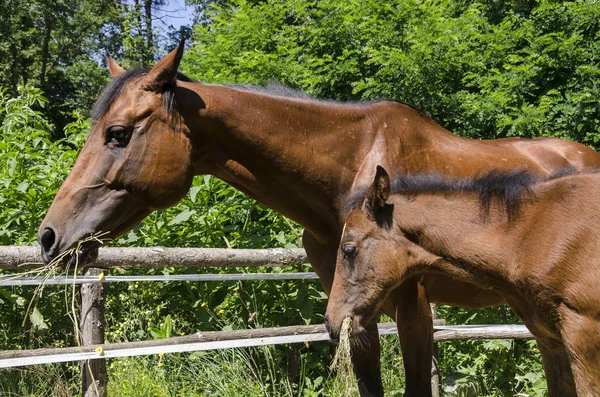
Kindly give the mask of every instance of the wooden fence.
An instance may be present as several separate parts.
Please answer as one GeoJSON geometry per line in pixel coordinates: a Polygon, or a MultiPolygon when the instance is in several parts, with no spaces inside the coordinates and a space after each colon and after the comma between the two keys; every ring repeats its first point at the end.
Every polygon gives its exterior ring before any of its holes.
{"type": "MultiPolygon", "coordinates": [[[[324,325],[313,325],[227,331],[199,332],[193,335],[150,341],[104,344],[104,298],[103,283],[110,282],[154,281],[201,281],[315,279],[316,275],[311,272],[287,273],[202,274],[190,275],[134,276],[104,276],[106,269],[117,267],[153,268],[176,267],[273,267],[304,263],[308,260],[303,249],[265,249],[261,250],[180,248],[101,248],[96,263],[84,270],[83,276],[58,276],[46,280],[46,284],[81,284],[81,346],[64,348],[0,351],[0,368],[71,361],[82,361],[82,395],[86,397],[105,397],[107,379],[105,359],[109,358],[156,354],[292,343],[305,343],[329,340],[324,325]]],[[[515,325],[459,326],[446,326],[443,320],[434,320],[434,341],[439,342],[455,340],[480,339],[528,339],[533,337],[524,326],[515,325]]],[[[39,267],[39,247],[0,247],[0,270],[21,270],[39,267]]],[[[42,277],[26,277],[0,276],[0,287],[12,285],[40,285],[42,277]]],[[[379,324],[379,335],[395,334],[397,330],[394,323],[379,324]]],[[[432,384],[434,395],[438,395],[438,379],[435,359],[432,371],[432,384]]]]}

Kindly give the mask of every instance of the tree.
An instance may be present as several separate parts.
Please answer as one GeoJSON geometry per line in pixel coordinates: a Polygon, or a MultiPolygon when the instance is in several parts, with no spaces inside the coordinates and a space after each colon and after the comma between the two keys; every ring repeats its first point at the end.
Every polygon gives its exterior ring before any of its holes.
{"type": "Polygon", "coordinates": [[[72,113],[76,109],[87,115],[101,89],[105,86],[109,79],[105,63],[105,51],[107,50],[121,61],[125,67],[142,65],[151,66],[161,54],[161,48],[165,43],[165,33],[156,27],[155,9],[165,4],[165,0],[135,0],[129,4],[116,0],[7,0],[0,3],[0,52],[0,86],[7,88],[10,95],[17,95],[17,87],[22,84],[34,85],[42,89],[49,101],[46,111],[52,123],[58,127],[53,130],[56,138],[62,136],[63,127],[73,120],[72,113]]]}
{"type": "Polygon", "coordinates": [[[224,83],[262,83],[275,79],[293,87],[301,88],[319,98],[346,100],[370,100],[384,98],[404,101],[425,109],[437,121],[452,131],[464,136],[479,138],[554,136],[577,140],[596,146],[599,138],[600,116],[598,80],[600,76],[600,8],[594,2],[514,1],[426,1],[402,0],[394,2],[379,0],[341,2],[337,0],[314,2],[303,0],[252,2],[237,0],[226,6],[214,8],[209,14],[211,23],[195,26],[195,41],[184,62],[184,70],[200,81],[224,83]]]}
{"type": "Polygon", "coordinates": [[[0,56],[4,61],[0,66],[0,85],[7,87],[11,95],[15,95],[19,84],[34,84],[44,91],[49,100],[48,110],[51,121],[57,125],[59,132],[72,119],[71,114],[74,109],[90,109],[95,96],[107,80],[106,73],[100,62],[99,54],[106,48],[114,48],[118,46],[122,10],[118,1],[32,0],[8,0],[0,3],[0,13],[4,16],[0,22],[0,56]]]}

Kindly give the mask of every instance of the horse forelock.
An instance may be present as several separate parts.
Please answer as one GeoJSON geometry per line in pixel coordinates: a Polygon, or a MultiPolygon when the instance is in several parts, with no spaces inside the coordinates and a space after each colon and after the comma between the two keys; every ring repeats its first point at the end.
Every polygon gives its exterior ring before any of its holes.
{"type": "MultiPolygon", "coordinates": [[[[92,120],[97,121],[109,111],[111,105],[120,95],[125,87],[132,81],[148,73],[150,69],[142,67],[135,67],[125,71],[125,72],[113,79],[101,93],[98,98],[92,110],[91,115],[92,120]]],[[[163,93],[163,102],[168,114],[172,114],[175,107],[175,102],[174,89],[176,85],[171,83],[165,85],[163,93]]],[[[177,80],[189,82],[194,81],[181,73],[177,73],[177,80]]]]}

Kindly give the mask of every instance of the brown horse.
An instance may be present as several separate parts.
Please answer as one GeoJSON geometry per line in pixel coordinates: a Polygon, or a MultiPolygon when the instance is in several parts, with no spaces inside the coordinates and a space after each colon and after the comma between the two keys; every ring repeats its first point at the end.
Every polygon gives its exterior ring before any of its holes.
{"type": "MultiPolygon", "coordinates": [[[[43,260],[49,261],[84,237],[99,231],[110,231],[112,237],[117,237],[133,227],[154,210],[174,205],[187,193],[194,175],[213,174],[305,227],[303,240],[309,259],[327,294],[333,282],[337,248],[343,225],[342,204],[353,188],[370,182],[376,165],[381,164],[390,169],[411,171],[435,171],[454,176],[466,176],[497,167],[527,167],[536,173],[545,175],[557,169],[572,166],[580,170],[600,165],[600,156],[591,149],[573,142],[549,138],[530,140],[508,139],[492,141],[470,140],[454,136],[418,111],[404,104],[386,101],[360,104],[344,104],[307,99],[306,95],[293,96],[288,92],[262,92],[256,89],[194,83],[176,72],[184,49],[181,45],[149,70],[136,69],[124,71],[110,58],[108,66],[114,79],[98,99],[92,116],[97,120],[75,165],[59,191],[40,228],[39,237],[43,260]]],[[[471,307],[480,307],[504,302],[498,294],[438,276],[424,279],[408,280],[391,295],[385,306],[385,312],[397,320],[407,373],[407,395],[426,396],[430,394],[430,379],[423,372],[431,367],[432,325],[429,301],[471,307]]],[[[362,396],[378,396],[383,394],[380,378],[378,337],[373,336],[368,351],[355,352],[355,368],[362,396]]],[[[93,257],[94,247],[85,250],[93,257]]]]}
{"type": "Polygon", "coordinates": [[[529,172],[492,173],[476,179],[450,179],[434,173],[399,177],[392,185],[385,170],[379,166],[375,178],[367,193],[351,201],[352,211],[347,218],[338,253],[336,272],[327,308],[326,321],[332,338],[338,337],[343,318],[353,318],[351,339],[361,338],[366,324],[373,323],[386,298],[398,286],[415,275],[432,272],[498,292],[515,311],[535,337],[541,352],[550,397],[591,397],[600,395],[600,235],[598,228],[600,209],[596,200],[600,195],[600,174],[596,173],[556,177],[536,184],[529,172]]]}

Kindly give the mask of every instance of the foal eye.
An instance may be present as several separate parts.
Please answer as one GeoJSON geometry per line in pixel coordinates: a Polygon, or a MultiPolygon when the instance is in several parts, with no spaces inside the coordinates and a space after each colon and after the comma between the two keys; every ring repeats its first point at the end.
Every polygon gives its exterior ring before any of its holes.
{"type": "Polygon", "coordinates": [[[105,144],[110,144],[115,147],[125,147],[128,143],[131,136],[130,129],[122,126],[112,126],[106,131],[105,140],[105,144]]]}
{"type": "Polygon", "coordinates": [[[356,254],[357,248],[357,246],[353,244],[346,244],[342,246],[342,251],[344,255],[347,259],[353,259],[356,254]]]}

